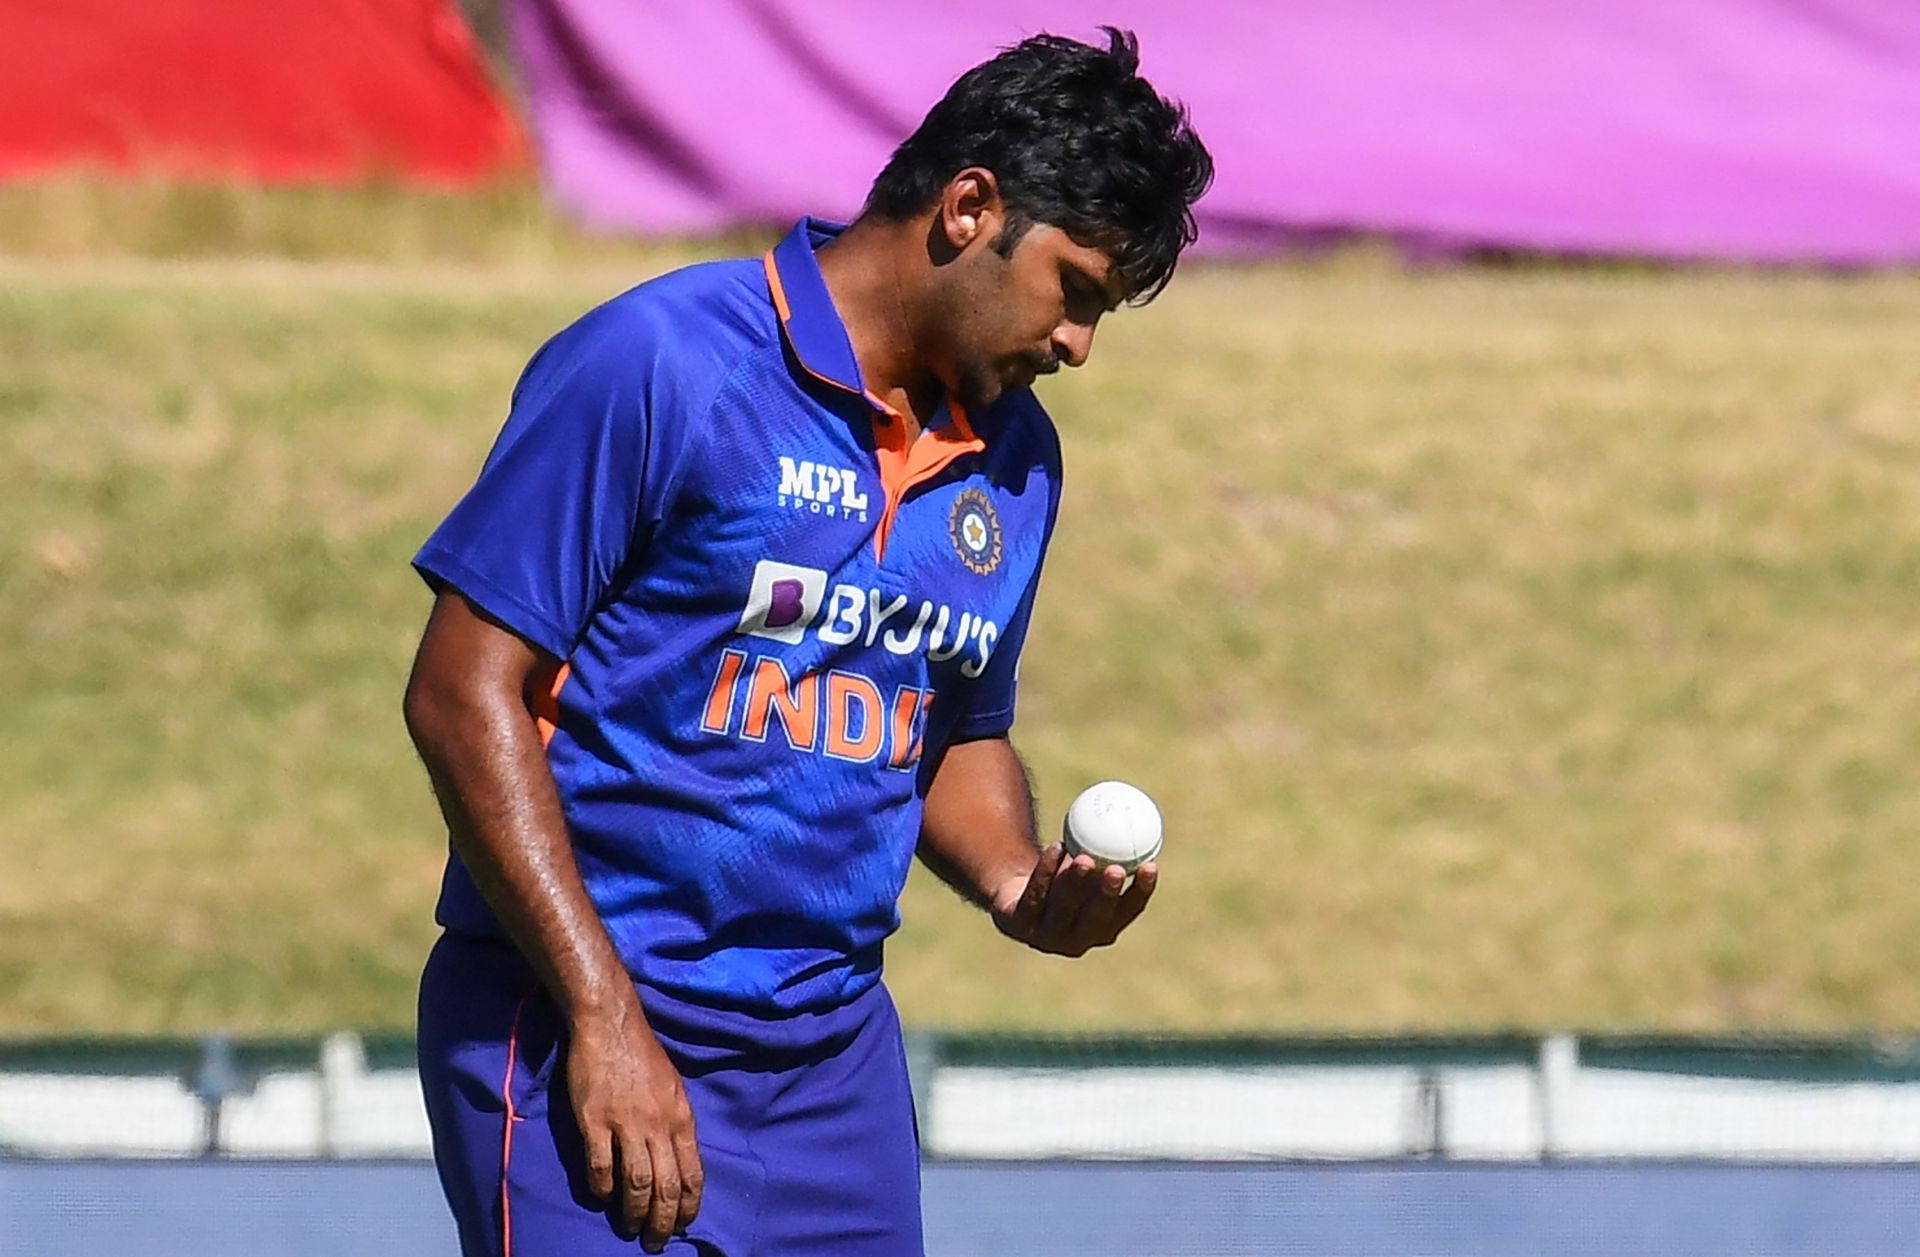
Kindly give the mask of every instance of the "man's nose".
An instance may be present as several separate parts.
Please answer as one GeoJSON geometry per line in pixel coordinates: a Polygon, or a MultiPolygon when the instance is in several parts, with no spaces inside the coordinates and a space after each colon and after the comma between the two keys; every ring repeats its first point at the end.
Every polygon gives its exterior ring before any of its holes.
{"type": "Polygon", "coordinates": [[[1064,320],[1054,331],[1051,338],[1051,345],[1054,353],[1064,366],[1077,367],[1084,365],[1090,355],[1094,334],[1093,327],[1064,320]]]}

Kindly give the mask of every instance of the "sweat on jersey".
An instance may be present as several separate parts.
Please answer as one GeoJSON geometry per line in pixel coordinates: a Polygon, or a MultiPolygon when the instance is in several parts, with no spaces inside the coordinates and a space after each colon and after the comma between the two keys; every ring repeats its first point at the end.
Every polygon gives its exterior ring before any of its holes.
{"type": "MultiPolygon", "coordinates": [[[[434,588],[452,588],[561,664],[542,714],[547,751],[585,886],[627,968],[643,986],[694,1006],[777,1017],[840,1007],[874,985],[913,855],[932,767],[950,742],[1002,733],[1013,723],[1017,663],[1059,499],[1060,453],[1052,423],[1028,389],[1010,391],[979,415],[948,406],[909,447],[900,418],[867,391],[814,254],[840,227],[805,219],[763,259],[702,263],[653,280],[593,310],[539,349],[519,381],[505,425],[476,482],[413,560],[434,588]]],[[[446,872],[437,919],[455,932],[503,934],[457,857],[446,872]]]]}

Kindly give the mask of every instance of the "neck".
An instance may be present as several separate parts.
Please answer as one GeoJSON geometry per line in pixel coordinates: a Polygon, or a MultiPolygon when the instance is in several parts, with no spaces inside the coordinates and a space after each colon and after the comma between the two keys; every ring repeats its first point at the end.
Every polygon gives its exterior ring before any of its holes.
{"type": "Polygon", "coordinates": [[[944,388],[923,362],[913,312],[921,296],[912,283],[911,251],[920,247],[920,223],[897,223],[861,218],[818,253],[824,282],[847,332],[866,388],[903,414],[923,424],[939,404],[944,388]]]}

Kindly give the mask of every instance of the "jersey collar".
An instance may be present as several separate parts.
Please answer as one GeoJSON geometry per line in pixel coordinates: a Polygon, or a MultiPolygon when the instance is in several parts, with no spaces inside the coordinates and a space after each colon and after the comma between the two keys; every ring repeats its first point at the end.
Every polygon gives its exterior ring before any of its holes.
{"type": "Polygon", "coordinates": [[[868,397],[847,331],[833,304],[819,266],[816,250],[844,232],[845,224],[804,217],[785,238],[765,255],[765,267],[772,299],[788,346],[802,368],[821,382],[864,399],[868,397]]]}
{"type": "MultiPolygon", "coordinates": [[[[802,370],[822,383],[860,399],[876,412],[894,415],[893,409],[866,388],[847,331],[835,307],[818,264],[817,249],[841,235],[847,224],[804,216],[786,237],[766,253],[763,260],[770,293],[788,346],[802,370]]],[[[948,432],[942,440],[956,440],[975,453],[986,445],[976,431],[975,420],[948,397],[928,423],[926,430],[948,432]]]]}

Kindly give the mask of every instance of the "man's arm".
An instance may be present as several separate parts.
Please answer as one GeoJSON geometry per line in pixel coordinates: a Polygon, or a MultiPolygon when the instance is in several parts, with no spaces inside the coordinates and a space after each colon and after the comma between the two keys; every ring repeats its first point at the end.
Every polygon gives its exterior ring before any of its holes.
{"type": "Polygon", "coordinates": [[[1089,855],[1067,858],[1060,844],[1039,848],[1030,785],[1023,765],[1005,735],[958,743],[946,749],[927,794],[918,853],[930,869],[966,897],[989,910],[1002,932],[1041,951],[1073,956],[1110,944],[1144,909],[1158,880],[1156,864],[1141,864],[1130,887],[1124,870],[1113,864],[1101,870],[1089,855]]]}
{"type": "Polygon", "coordinates": [[[655,1252],[696,1216],[704,1178],[683,1083],[646,1021],[633,985],[585,890],[564,824],[559,798],[529,703],[529,688],[551,657],[485,616],[456,591],[439,595],[421,642],[405,697],[405,719],[433,783],[457,852],[486,900],[560,1006],[568,1027],[567,1067],[573,1105],[585,1143],[591,1186],[620,1220],[655,1252]]]}

